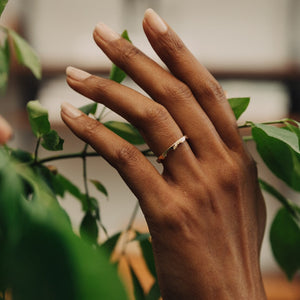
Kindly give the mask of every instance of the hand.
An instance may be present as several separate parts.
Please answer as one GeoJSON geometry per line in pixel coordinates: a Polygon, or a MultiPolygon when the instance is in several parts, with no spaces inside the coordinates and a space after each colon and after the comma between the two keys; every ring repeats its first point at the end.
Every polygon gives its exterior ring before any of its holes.
{"type": "Polygon", "coordinates": [[[6,120],[0,115],[0,145],[1,145],[5,144],[11,137],[12,135],[12,130],[10,126],[6,120]]]}
{"type": "Polygon", "coordinates": [[[129,88],[106,79],[100,78],[71,67],[67,68],[67,82],[73,89],[97,102],[102,103],[125,118],[139,129],[152,151],[158,156],[183,135],[188,135],[188,140],[177,147],[176,151],[170,151],[163,161],[164,172],[160,174],[136,148],[110,131],[100,123],[86,116],[69,104],[63,104],[61,115],[63,120],[76,135],[88,143],[116,169],[139,200],[152,237],[154,253],[161,292],[164,299],[265,299],[259,264],[259,258],[265,223],[265,206],[257,181],[256,165],[245,149],[239,134],[234,116],[226,98],[219,84],[205,68],[198,62],[171,28],[151,10],[147,10],[143,23],[144,30],[153,48],[168,67],[171,73],[165,70],[104,24],[98,24],[94,32],[94,39],[98,45],[112,61],[122,69],[140,86],[147,92],[154,101],[129,88]]]}

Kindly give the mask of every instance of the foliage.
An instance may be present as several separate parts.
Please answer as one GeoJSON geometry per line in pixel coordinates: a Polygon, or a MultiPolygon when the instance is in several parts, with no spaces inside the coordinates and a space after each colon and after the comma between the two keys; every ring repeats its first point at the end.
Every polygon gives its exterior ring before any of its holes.
{"type": "MultiPolygon", "coordinates": [[[[133,225],[138,208],[137,204],[125,230],[106,237],[105,242],[99,242],[99,236],[102,232],[107,236],[106,227],[102,224],[98,199],[91,196],[88,188],[91,183],[102,196],[108,197],[108,191],[100,181],[88,178],[86,161],[89,156],[97,156],[97,153],[87,151],[87,144],[80,153],[60,154],[41,159],[38,154],[39,146],[51,151],[59,151],[63,149],[63,141],[49,123],[47,110],[42,107],[38,101],[30,101],[27,105],[28,115],[32,130],[38,141],[32,154],[20,149],[12,149],[7,146],[0,147],[0,291],[11,289],[14,299],[126,299],[127,297],[114,265],[119,263],[122,257],[126,256],[126,247],[129,242],[138,244],[150,273],[155,280],[149,292],[145,294],[138,276],[128,260],[134,293],[136,300],[158,300],[160,295],[149,233],[141,233],[134,230],[133,225]],[[84,191],[82,191],[54,167],[46,166],[49,161],[79,157],[83,163],[83,173],[84,191]],[[67,193],[71,194],[81,205],[84,216],[80,226],[80,237],[74,233],[68,217],[57,201],[59,197],[63,198],[67,193]],[[120,242],[122,250],[114,260],[114,264],[109,263],[120,242]],[[129,233],[134,234],[135,238],[129,238],[129,233]]],[[[292,188],[296,191],[300,191],[300,131],[298,122],[288,119],[260,124],[248,122],[238,127],[250,127],[252,131],[251,137],[245,137],[245,141],[255,140],[258,152],[270,170],[292,188]],[[272,123],[281,124],[283,127],[274,127],[272,123]]],[[[281,203],[282,207],[275,216],[270,233],[270,239],[275,259],[291,280],[300,269],[300,208],[265,181],[260,179],[260,187],[281,203]]],[[[4,91],[7,83],[11,48],[7,40],[11,38],[19,62],[30,69],[38,79],[41,75],[41,67],[36,55],[29,45],[12,30],[1,28],[5,32],[0,52],[0,91],[4,91]]],[[[110,121],[103,124],[108,128],[134,145],[142,145],[144,141],[137,129],[127,123],[110,121]]],[[[237,120],[247,108],[250,98],[228,99],[237,120]]],[[[106,108],[97,114],[98,103],[92,103],[79,108],[85,113],[101,121],[106,108]]],[[[109,79],[121,83],[127,75],[113,64],[109,79]]],[[[7,1],[0,0],[0,15],[7,1]]],[[[142,152],[149,156],[154,154],[149,149],[142,152]]],[[[129,40],[126,30],[122,35],[129,40]]]]}

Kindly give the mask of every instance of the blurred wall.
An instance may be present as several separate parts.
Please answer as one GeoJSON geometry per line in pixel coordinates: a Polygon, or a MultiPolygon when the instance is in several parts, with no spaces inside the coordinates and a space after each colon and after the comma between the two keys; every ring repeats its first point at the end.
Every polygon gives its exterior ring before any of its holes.
{"type": "MultiPolygon", "coordinates": [[[[72,65],[88,69],[107,71],[111,64],[95,45],[92,39],[92,30],[98,21],[105,22],[119,32],[128,29],[132,40],[137,46],[152,57],[157,58],[149,46],[143,34],[141,25],[144,11],[147,7],[154,7],[180,35],[199,60],[210,69],[228,72],[242,71],[246,72],[277,71],[291,65],[300,65],[300,5],[298,0],[255,0],[249,1],[227,0],[223,1],[215,0],[93,0],[62,0],[58,1],[40,0],[10,0],[3,20],[15,19],[19,20],[20,28],[31,42],[41,57],[44,71],[55,70],[54,75],[42,81],[38,97],[49,110],[51,119],[66,141],[66,151],[80,151],[83,146],[63,125],[59,116],[59,107],[61,102],[68,101],[78,106],[89,101],[70,90],[65,82],[64,73],[65,66],[72,65]]],[[[275,81],[243,80],[227,80],[221,82],[229,96],[251,96],[252,100],[247,114],[243,117],[242,121],[248,119],[259,121],[272,120],[286,116],[289,111],[289,96],[286,86],[281,82],[275,81]]],[[[100,197],[103,221],[108,226],[110,234],[124,226],[136,202],[135,198],[113,169],[101,159],[90,159],[89,164],[89,178],[101,180],[108,188],[110,195],[109,202],[100,197]]],[[[80,161],[69,160],[60,163],[60,171],[82,187],[81,168],[80,161]]],[[[263,247],[262,264],[265,271],[279,270],[272,257],[267,235],[263,247]]],[[[74,224],[78,226],[82,216],[79,204],[70,197],[61,203],[71,213],[74,224]]],[[[257,157],[261,175],[270,177],[277,186],[285,188],[281,182],[271,176],[257,157]]],[[[274,201],[268,198],[268,227],[277,207],[274,201]]],[[[125,84],[138,88],[128,79],[125,84]]],[[[143,218],[140,213],[138,223],[142,224],[143,218]]],[[[113,113],[108,118],[117,118],[113,113]]],[[[254,145],[250,146],[255,156],[254,145]]],[[[99,195],[92,188],[92,194],[99,195]]],[[[33,142],[25,136],[29,144],[33,142]]],[[[1,103],[3,109],[7,104],[1,103]]]]}

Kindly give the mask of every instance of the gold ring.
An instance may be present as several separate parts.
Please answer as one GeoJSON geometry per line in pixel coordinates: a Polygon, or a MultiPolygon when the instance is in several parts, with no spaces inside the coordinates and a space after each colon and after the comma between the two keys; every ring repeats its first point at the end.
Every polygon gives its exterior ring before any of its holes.
{"type": "Polygon", "coordinates": [[[157,162],[160,163],[167,157],[169,151],[172,150],[176,150],[179,145],[185,142],[188,138],[188,137],[184,135],[185,136],[183,136],[176,141],[169,147],[157,158],[157,162]]]}

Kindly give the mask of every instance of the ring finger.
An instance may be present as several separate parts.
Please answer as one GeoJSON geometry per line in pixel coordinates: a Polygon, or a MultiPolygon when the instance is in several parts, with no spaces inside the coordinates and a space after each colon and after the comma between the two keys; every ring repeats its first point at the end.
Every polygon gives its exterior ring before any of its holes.
{"type": "MultiPolygon", "coordinates": [[[[182,131],[168,112],[163,106],[135,91],[127,87],[106,79],[95,76],[81,70],[71,67],[67,68],[67,82],[74,90],[95,101],[103,104],[122,116],[139,129],[145,140],[153,152],[158,156],[166,150],[171,145],[184,135],[182,131]]],[[[176,169],[178,165],[182,165],[188,168],[195,164],[196,159],[192,151],[187,143],[182,143],[178,149],[169,153],[167,159],[163,160],[164,165],[170,174],[177,174],[176,169]],[[176,159],[176,164],[171,163],[176,159]]]]}

